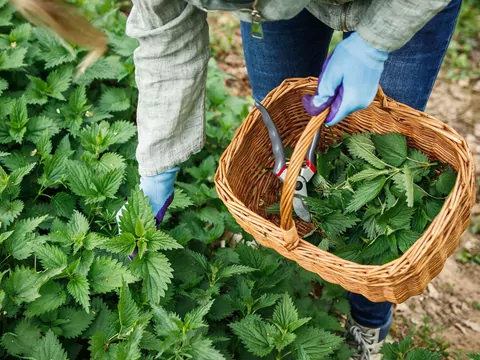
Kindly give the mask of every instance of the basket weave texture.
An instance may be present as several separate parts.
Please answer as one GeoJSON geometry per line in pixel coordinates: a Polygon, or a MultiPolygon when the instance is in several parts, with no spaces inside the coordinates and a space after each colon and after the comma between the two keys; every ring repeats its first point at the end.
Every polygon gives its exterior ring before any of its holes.
{"type": "Polygon", "coordinates": [[[475,200],[474,164],[471,153],[464,139],[452,128],[431,116],[388,98],[380,88],[375,99],[368,108],[353,113],[337,125],[323,131],[318,150],[329,146],[345,132],[351,134],[361,132],[385,133],[398,132],[406,136],[409,147],[421,150],[431,158],[451,165],[458,173],[454,188],[446,200],[441,211],[419,240],[398,259],[382,266],[367,266],[348,261],[320,249],[301,238],[311,229],[311,225],[291,217],[296,180],[308,148],[317,129],[322,126],[328,111],[312,118],[304,109],[301,100],[305,94],[314,94],[317,86],[317,78],[287,79],[269,94],[262,102],[269,112],[282,138],[283,144],[294,148],[284,184],[271,172],[274,160],[267,130],[257,109],[253,109],[239,128],[230,144],[222,155],[215,177],[218,194],[238,223],[262,245],[273,249],[283,256],[294,261],[307,270],[316,273],[325,280],[340,285],[347,290],[362,295],[374,302],[388,301],[394,303],[400,303],[423,292],[430,281],[440,273],[447,259],[458,246],[460,237],[468,225],[475,200]],[[267,206],[278,202],[281,193],[280,216],[267,214],[265,210],[267,206]]]}

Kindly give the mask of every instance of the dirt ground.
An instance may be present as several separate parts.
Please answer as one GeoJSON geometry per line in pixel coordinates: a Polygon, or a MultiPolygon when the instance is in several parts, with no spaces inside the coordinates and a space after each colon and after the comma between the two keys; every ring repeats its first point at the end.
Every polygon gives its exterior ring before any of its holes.
{"type": "MultiPolygon", "coordinates": [[[[448,260],[443,270],[429,285],[424,294],[410,299],[406,302],[396,306],[394,325],[391,332],[393,339],[403,338],[415,324],[418,328],[428,317],[432,338],[439,337],[442,342],[452,344],[448,351],[461,350],[480,352],[480,265],[471,263],[464,264],[456,260],[456,255],[466,249],[473,254],[480,254],[480,236],[472,233],[470,229],[463,234],[459,248],[448,260]]],[[[467,80],[452,82],[445,79],[442,72],[434,87],[426,112],[450,125],[464,137],[473,152],[478,174],[480,167],[480,80],[471,81],[467,80]]],[[[226,82],[234,95],[251,95],[249,83],[241,46],[241,39],[238,27],[233,19],[224,15],[215,15],[210,17],[211,33],[214,38],[214,54],[220,68],[233,77],[226,82]]],[[[480,225],[480,204],[478,200],[473,210],[472,226],[480,225]]],[[[473,53],[470,60],[480,66],[480,52],[473,53]]]]}

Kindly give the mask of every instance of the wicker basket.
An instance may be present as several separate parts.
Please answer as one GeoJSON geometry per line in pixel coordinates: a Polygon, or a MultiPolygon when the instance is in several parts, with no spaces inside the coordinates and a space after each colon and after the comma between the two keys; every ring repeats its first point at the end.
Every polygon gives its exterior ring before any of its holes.
{"type": "Polygon", "coordinates": [[[304,110],[301,99],[307,93],[314,94],[317,84],[317,78],[287,79],[261,102],[267,108],[275,123],[285,146],[295,147],[284,184],[277,179],[271,171],[274,161],[267,130],[257,109],[252,110],[235,135],[231,143],[222,156],[215,178],[218,194],[239,224],[262,245],[273,249],[285,257],[295,261],[304,268],[317,274],[327,281],[341,285],[345,289],[362,295],[375,302],[387,301],[399,303],[423,292],[427,285],[442,269],[447,259],[457,247],[461,235],[468,225],[475,200],[474,169],[471,152],[463,138],[451,128],[433,117],[390,99],[380,89],[374,101],[367,109],[355,112],[329,131],[324,131],[318,147],[325,148],[343,133],[370,132],[378,133],[399,132],[407,137],[408,146],[421,150],[431,158],[450,164],[458,173],[455,186],[437,217],[419,240],[401,258],[381,266],[367,266],[348,261],[322,250],[301,238],[311,229],[311,225],[292,218],[292,207],[296,178],[299,173],[304,157],[316,131],[324,123],[326,112],[312,118],[304,110]],[[277,202],[281,193],[280,216],[266,215],[265,207],[277,202]]]}

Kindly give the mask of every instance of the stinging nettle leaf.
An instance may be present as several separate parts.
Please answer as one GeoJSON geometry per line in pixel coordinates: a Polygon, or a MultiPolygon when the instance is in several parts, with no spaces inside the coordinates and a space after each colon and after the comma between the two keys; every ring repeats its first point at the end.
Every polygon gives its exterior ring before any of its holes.
{"type": "Polygon", "coordinates": [[[44,338],[39,341],[36,346],[33,354],[33,358],[37,360],[53,360],[51,359],[60,360],[69,360],[66,353],[53,331],[49,329],[46,334],[44,338]]]}
{"type": "Polygon", "coordinates": [[[66,302],[66,294],[62,287],[57,283],[51,280],[44,284],[39,291],[40,297],[33,301],[28,304],[25,314],[28,317],[37,316],[48,312],[56,309],[62,305],[66,302]]]}
{"type": "Polygon", "coordinates": [[[407,145],[406,138],[402,135],[398,133],[388,133],[386,134],[376,134],[372,135],[372,140],[379,155],[387,164],[397,167],[401,166],[407,157],[407,145]]]}
{"type": "Polygon", "coordinates": [[[138,320],[140,315],[140,311],[131,294],[127,284],[124,282],[120,290],[119,300],[118,305],[119,320],[122,328],[122,332],[128,332],[131,328],[138,320]]]}
{"type": "Polygon", "coordinates": [[[249,315],[238,322],[228,324],[229,326],[240,339],[247,349],[256,356],[264,357],[271,353],[274,348],[273,344],[274,340],[274,335],[279,333],[279,330],[275,327],[263,321],[259,315],[249,315]]]}
{"type": "Polygon", "coordinates": [[[382,189],[387,179],[383,175],[372,180],[363,182],[355,191],[353,196],[351,200],[346,208],[346,212],[353,212],[359,210],[363,206],[378,196],[382,189]]]}
{"type": "Polygon", "coordinates": [[[414,201],[414,177],[410,169],[406,165],[400,173],[396,174],[393,178],[394,182],[404,191],[407,198],[407,203],[409,207],[413,207],[414,201]]]}
{"type": "Polygon", "coordinates": [[[128,283],[134,282],[136,280],[127,269],[122,266],[118,261],[108,257],[102,257],[94,259],[87,277],[94,293],[106,293],[121,287],[123,278],[128,283]]]}
{"type": "Polygon", "coordinates": [[[438,192],[442,195],[444,196],[449,195],[453,188],[455,184],[457,175],[455,173],[443,171],[439,176],[436,182],[435,183],[435,187],[438,192]]]}
{"type": "Polygon", "coordinates": [[[87,278],[83,275],[75,275],[69,282],[67,285],[67,289],[68,291],[80,305],[84,308],[87,313],[89,312],[90,303],[89,290],[89,284],[87,278]]]}
{"type": "Polygon", "coordinates": [[[165,296],[165,292],[173,277],[173,270],[171,267],[170,263],[165,255],[158,253],[146,252],[144,258],[137,257],[133,260],[130,267],[134,275],[143,279],[142,288],[142,292],[150,302],[157,304],[160,302],[161,298],[165,296]]]}
{"type": "Polygon", "coordinates": [[[375,154],[375,148],[374,144],[370,138],[369,134],[363,133],[359,133],[347,137],[346,142],[347,147],[351,155],[356,158],[365,160],[373,166],[378,169],[384,169],[386,164],[378,158],[375,154]]]}

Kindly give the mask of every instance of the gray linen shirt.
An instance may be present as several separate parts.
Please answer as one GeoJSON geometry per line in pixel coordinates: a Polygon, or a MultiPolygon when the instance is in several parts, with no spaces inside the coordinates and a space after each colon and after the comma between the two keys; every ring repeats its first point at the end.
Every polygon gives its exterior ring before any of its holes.
{"type": "Polygon", "coordinates": [[[208,26],[206,16],[206,10],[223,10],[235,12],[241,20],[251,21],[253,9],[257,12],[263,21],[272,21],[292,18],[305,8],[321,21],[336,30],[345,31],[357,31],[366,42],[381,50],[392,51],[401,47],[422,27],[448,4],[450,0],[257,0],[134,0],[134,5],[127,22],[127,35],[138,40],[139,45],[134,54],[139,99],[137,116],[139,143],[136,151],[140,175],[152,176],[179,164],[202,148],[205,140],[205,95],[207,63],[210,55],[208,26]]]}

